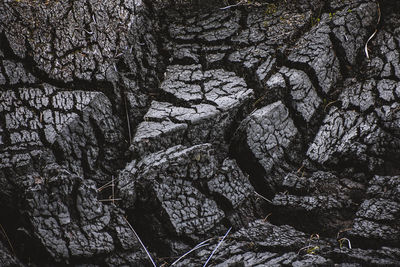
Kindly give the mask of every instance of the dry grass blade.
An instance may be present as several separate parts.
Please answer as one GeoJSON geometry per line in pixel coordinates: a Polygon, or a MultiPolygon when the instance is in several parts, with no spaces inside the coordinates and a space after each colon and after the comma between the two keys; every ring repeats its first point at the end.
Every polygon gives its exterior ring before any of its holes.
{"type": "MultiPolygon", "coordinates": [[[[378,30],[377,28],[376,28],[372,35],[369,37],[365,45],[364,50],[367,58],[369,59],[368,44],[371,39],[375,36],[378,30]]],[[[378,17],[377,26],[380,22],[381,16],[380,6],[378,2],[377,4],[378,13],[378,17]]]]}
{"type": "Polygon", "coordinates": [[[302,165],[296,172],[296,173],[300,173],[302,169],[303,169],[305,165],[303,163],[302,165]]]}
{"type": "Polygon", "coordinates": [[[301,251],[310,249],[311,248],[316,247],[312,245],[307,245],[307,246],[300,248],[300,249],[297,254],[298,255],[299,255],[301,251]]]}
{"type": "Polygon", "coordinates": [[[5,238],[6,238],[10,248],[11,249],[14,256],[16,255],[13,247],[11,243],[9,238],[8,237],[8,236],[5,231],[1,223],[0,225],[1,231],[2,231],[5,238]]]}
{"type": "Polygon", "coordinates": [[[129,139],[129,143],[131,146],[131,138],[132,140],[131,132],[131,128],[130,123],[128,110],[126,98],[127,97],[125,94],[124,98],[125,110],[126,114],[127,124],[129,139]]]}
{"type": "Polygon", "coordinates": [[[339,101],[340,100],[334,100],[336,101],[332,101],[326,104],[326,106],[324,108],[324,112],[326,112],[326,109],[331,105],[339,101]]]}
{"type": "Polygon", "coordinates": [[[220,8],[220,10],[224,10],[227,9],[241,5],[247,2],[248,1],[240,1],[239,3],[232,5],[227,6],[222,8],[220,8]]]}
{"type": "Polygon", "coordinates": [[[337,236],[337,238],[338,240],[341,233],[349,231],[353,229],[354,228],[344,228],[346,229],[342,229],[338,231],[337,236]]]}
{"type": "Polygon", "coordinates": [[[225,238],[226,238],[230,231],[231,231],[232,227],[231,226],[223,237],[222,239],[215,248],[212,252],[211,254],[203,266],[204,267],[206,267],[208,263],[211,259],[214,254],[223,242],[225,238]]]}
{"type": "Polygon", "coordinates": [[[366,56],[369,60],[370,57],[369,56],[368,48],[368,44],[370,40],[374,37],[377,32],[377,28],[371,36],[370,36],[365,45],[365,48],[364,48],[366,56]]]}
{"type": "Polygon", "coordinates": [[[269,203],[272,204],[272,201],[266,198],[260,194],[258,192],[254,191],[256,195],[269,203]]]}
{"type": "Polygon", "coordinates": [[[98,192],[100,192],[106,188],[109,187],[115,186],[115,182],[120,178],[118,176],[117,178],[113,178],[110,182],[108,182],[102,186],[97,189],[98,192]]]}
{"type": "Polygon", "coordinates": [[[108,187],[112,186],[112,182],[109,182],[105,184],[97,189],[98,192],[99,190],[99,192],[108,187]]]}
{"type": "Polygon", "coordinates": [[[267,216],[262,220],[265,222],[267,222],[269,217],[273,214],[271,213],[267,214],[267,216]]]}
{"type": "Polygon", "coordinates": [[[114,177],[112,177],[112,203],[115,204],[115,197],[114,182],[114,177]]]}
{"type": "Polygon", "coordinates": [[[130,228],[133,232],[140,243],[144,249],[152,263],[154,267],[158,267],[157,266],[155,262],[151,256],[149,252],[140,238],[132,226],[127,219],[128,218],[123,217],[127,223],[130,228]]]}
{"type": "Polygon", "coordinates": [[[115,201],[119,201],[123,199],[120,198],[112,198],[108,199],[101,199],[97,201],[104,202],[113,202],[114,204],[115,201]]]}
{"type": "Polygon", "coordinates": [[[193,248],[181,256],[170,265],[171,266],[175,265],[177,263],[182,259],[192,252],[198,249],[209,245],[209,244],[206,243],[214,238],[211,238],[206,240],[198,244],[193,248]]]}
{"type": "Polygon", "coordinates": [[[348,242],[348,248],[351,249],[352,249],[351,243],[349,239],[347,238],[342,238],[338,240],[339,244],[340,244],[340,248],[344,247],[343,246],[343,242],[346,241],[348,242]]]}

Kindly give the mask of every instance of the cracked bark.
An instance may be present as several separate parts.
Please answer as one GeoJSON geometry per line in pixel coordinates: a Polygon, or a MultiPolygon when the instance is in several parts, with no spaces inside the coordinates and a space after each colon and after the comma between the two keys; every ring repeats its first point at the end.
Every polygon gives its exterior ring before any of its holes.
{"type": "Polygon", "coordinates": [[[338,264],[396,266],[400,264],[399,184],[400,138],[400,15],[400,4],[387,1],[361,0],[309,1],[297,0],[260,2],[223,9],[223,2],[153,1],[35,1],[7,1],[0,3],[0,222],[5,231],[0,233],[0,266],[83,265],[87,264],[144,266],[152,264],[127,223],[127,218],[159,265],[171,263],[204,239],[208,241],[178,262],[180,266],[203,265],[228,228],[232,230],[216,252],[211,262],[215,266],[293,265],[297,266],[338,264]],[[364,45],[376,28],[378,32],[368,45],[370,59],[365,58],[364,45]],[[379,11],[382,19],[377,26],[379,11]]]}

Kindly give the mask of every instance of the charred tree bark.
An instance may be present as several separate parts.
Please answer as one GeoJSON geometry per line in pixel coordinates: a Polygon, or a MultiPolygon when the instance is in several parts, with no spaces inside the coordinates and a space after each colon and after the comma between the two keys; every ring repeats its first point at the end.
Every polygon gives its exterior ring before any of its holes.
{"type": "Polygon", "coordinates": [[[5,0],[0,6],[0,265],[5,266],[124,265],[135,266],[167,265],[194,266],[206,264],[217,266],[287,266],[334,265],[338,264],[400,266],[400,5],[394,1],[356,0],[314,1],[130,1],[108,0],[45,1],[5,0]],[[194,247],[192,253],[179,258],[194,247]]]}

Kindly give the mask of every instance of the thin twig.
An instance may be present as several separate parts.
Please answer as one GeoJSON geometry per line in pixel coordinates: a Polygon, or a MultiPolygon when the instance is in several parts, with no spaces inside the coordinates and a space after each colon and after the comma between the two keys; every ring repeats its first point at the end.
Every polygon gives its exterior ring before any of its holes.
{"type": "Polygon", "coordinates": [[[5,231],[1,223],[0,226],[0,227],[3,233],[3,234],[7,240],[8,244],[9,244],[10,248],[11,249],[14,256],[16,255],[13,247],[11,243],[9,238],[8,237],[8,236],[5,231]]]}
{"type": "Polygon", "coordinates": [[[231,226],[223,237],[222,239],[215,248],[212,252],[211,254],[203,266],[204,267],[206,267],[208,263],[211,259],[214,254],[222,243],[229,233],[231,231],[232,227],[231,226]]]}
{"type": "MultiPolygon", "coordinates": [[[[368,46],[369,41],[375,36],[378,30],[378,28],[376,28],[372,35],[369,37],[365,45],[364,50],[367,58],[369,59],[368,46]]],[[[380,22],[381,16],[381,14],[379,2],[377,2],[378,16],[377,27],[380,22]]]]}
{"type": "Polygon", "coordinates": [[[212,238],[205,240],[198,244],[193,248],[181,256],[170,265],[171,266],[175,265],[177,263],[186,256],[192,252],[198,249],[209,245],[210,244],[205,244],[209,241],[213,239],[214,238],[212,238]]]}
{"type": "Polygon", "coordinates": [[[129,222],[126,217],[123,217],[127,223],[130,228],[133,232],[140,243],[146,252],[154,267],[158,267],[157,266],[155,262],[151,256],[149,252],[140,238],[132,226],[129,222]]]}

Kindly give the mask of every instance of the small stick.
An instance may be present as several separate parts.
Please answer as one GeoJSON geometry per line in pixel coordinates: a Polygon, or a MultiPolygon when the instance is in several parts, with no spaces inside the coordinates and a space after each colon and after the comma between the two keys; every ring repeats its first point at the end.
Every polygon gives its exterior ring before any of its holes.
{"type": "Polygon", "coordinates": [[[231,231],[232,227],[230,227],[222,239],[215,248],[212,252],[211,254],[203,266],[204,267],[206,267],[208,263],[209,262],[216,251],[223,242],[225,238],[226,238],[230,231],[231,231]]]}

